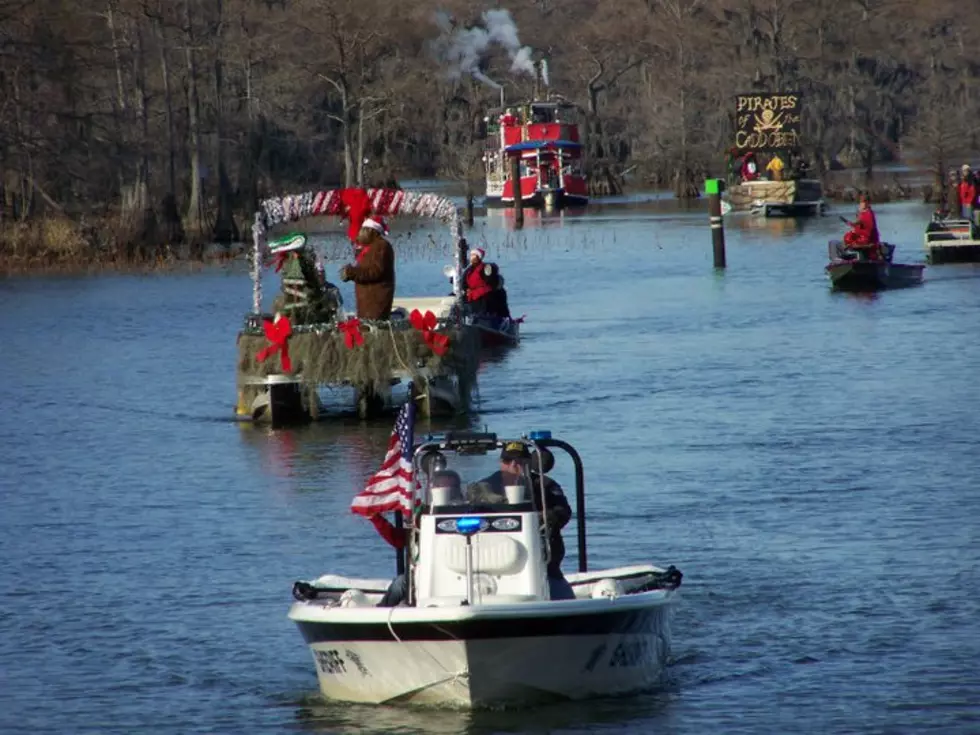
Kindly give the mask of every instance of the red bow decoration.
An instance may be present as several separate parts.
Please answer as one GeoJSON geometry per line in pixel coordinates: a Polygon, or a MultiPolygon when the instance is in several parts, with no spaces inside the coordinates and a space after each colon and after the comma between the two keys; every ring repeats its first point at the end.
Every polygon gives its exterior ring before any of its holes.
{"type": "Polygon", "coordinates": [[[292,372],[292,366],[289,354],[287,341],[292,332],[292,328],[288,317],[278,315],[274,321],[267,319],[263,320],[263,330],[267,339],[272,343],[257,353],[256,360],[261,363],[276,352],[280,351],[281,362],[283,371],[287,373],[292,372]]]}
{"type": "Polygon", "coordinates": [[[341,204],[346,208],[346,216],[350,223],[348,230],[349,239],[353,242],[356,238],[364,221],[371,212],[371,202],[366,190],[362,188],[345,188],[340,191],[341,204]]]}
{"type": "Polygon", "coordinates": [[[345,345],[348,349],[352,349],[356,346],[363,345],[364,339],[360,327],[360,321],[357,317],[353,317],[338,324],[338,329],[343,333],[345,345]]]}
{"type": "Polygon", "coordinates": [[[427,311],[424,316],[416,309],[410,313],[410,322],[413,327],[421,332],[424,340],[436,355],[442,356],[447,351],[449,343],[449,339],[447,335],[436,333],[434,330],[437,325],[438,321],[435,315],[432,311],[427,311]]]}

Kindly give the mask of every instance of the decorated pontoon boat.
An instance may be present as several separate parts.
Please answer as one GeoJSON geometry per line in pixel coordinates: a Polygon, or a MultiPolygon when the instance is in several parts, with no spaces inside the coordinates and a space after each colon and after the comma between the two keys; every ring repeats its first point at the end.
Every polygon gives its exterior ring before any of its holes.
{"type": "Polygon", "coordinates": [[[729,187],[725,196],[731,208],[736,211],[745,210],[768,217],[777,216],[820,215],[825,209],[821,182],[816,179],[795,179],[782,181],[760,180],[743,182],[729,187]]]}
{"type": "Polygon", "coordinates": [[[408,605],[378,607],[390,580],[349,578],[331,575],[293,585],[294,602],[289,613],[311,649],[322,694],[331,699],[368,703],[423,703],[469,707],[498,706],[626,693],[658,687],[663,681],[671,643],[670,621],[682,577],[678,570],[645,564],[590,571],[587,564],[584,476],[581,458],[571,444],[551,438],[550,432],[535,432],[517,441],[531,451],[530,481],[505,488],[506,497],[474,494],[473,485],[454,499],[451,490],[430,487],[432,467],[465,470],[465,464],[512,445],[489,433],[457,433],[428,439],[415,447],[412,464],[417,486],[418,511],[409,522],[407,555],[399,561],[407,571],[408,605]],[[566,575],[576,599],[551,600],[546,571],[549,552],[547,518],[535,509],[545,507],[546,455],[553,449],[564,450],[574,466],[579,572],[566,575]]]}
{"type": "Polygon", "coordinates": [[[460,318],[463,297],[395,298],[391,319],[363,320],[345,312],[339,290],[326,279],[323,263],[303,233],[294,233],[269,241],[271,228],[317,216],[350,217],[353,202],[372,215],[433,217],[448,224],[454,244],[452,272],[460,274],[464,261],[460,222],[456,206],[443,196],[386,189],[352,190],[347,188],[265,200],[255,218],[252,257],[253,306],[238,337],[238,415],[278,425],[319,419],[323,411],[322,393],[331,389],[352,389],[358,413],[364,417],[391,406],[394,386],[406,385],[428,414],[467,411],[478,364],[480,340],[477,330],[460,318]],[[281,276],[281,291],[268,312],[263,309],[262,280],[267,267],[281,276]]]}

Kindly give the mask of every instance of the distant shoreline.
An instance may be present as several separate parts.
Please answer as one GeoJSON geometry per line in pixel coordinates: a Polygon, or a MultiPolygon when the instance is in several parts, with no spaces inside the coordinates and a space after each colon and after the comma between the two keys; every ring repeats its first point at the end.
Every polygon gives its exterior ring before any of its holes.
{"type": "MultiPolygon", "coordinates": [[[[94,236],[83,237],[72,223],[60,220],[32,224],[31,239],[11,238],[12,229],[22,225],[8,225],[0,229],[0,276],[47,275],[79,275],[109,273],[145,274],[198,271],[215,266],[241,262],[251,246],[250,242],[192,247],[188,245],[165,246],[144,250],[138,249],[130,255],[123,250],[100,247],[89,240],[94,236]]],[[[824,197],[827,202],[844,203],[855,202],[861,192],[868,192],[874,202],[911,201],[930,202],[933,198],[932,173],[920,169],[876,170],[869,186],[864,183],[864,172],[852,169],[828,172],[825,176],[824,197]]],[[[310,218],[292,224],[293,228],[311,233],[340,231],[335,219],[310,218]]],[[[624,196],[645,194],[658,195],[671,194],[670,190],[641,187],[627,187],[624,196]]],[[[617,201],[592,200],[592,204],[612,207],[632,204],[619,197],[610,197],[617,201]]],[[[686,201],[669,196],[663,199],[684,206],[686,201]]],[[[688,207],[704,200],[686,200],[688,207]]],[[[485,207],[477,206],[478,213],[485,212],[485,207]]]]}

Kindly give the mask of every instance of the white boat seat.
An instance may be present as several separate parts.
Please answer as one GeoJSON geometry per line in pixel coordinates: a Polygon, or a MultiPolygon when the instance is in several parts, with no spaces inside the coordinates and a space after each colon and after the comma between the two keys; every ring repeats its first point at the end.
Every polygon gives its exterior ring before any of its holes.
{"type": "MultiPolygon", "coordinates": [[[[473,571],[493,575],[509,575],[516,574],[524,568],[527,558],[527,553],[523,546],[511,538],[504,536],[485,535],[473,539],[473,571]]],[[[457,535],[447,539],[443,554],[443,565],[457,574],[465,575],[467,552],[465,540],[457,535]]]]}

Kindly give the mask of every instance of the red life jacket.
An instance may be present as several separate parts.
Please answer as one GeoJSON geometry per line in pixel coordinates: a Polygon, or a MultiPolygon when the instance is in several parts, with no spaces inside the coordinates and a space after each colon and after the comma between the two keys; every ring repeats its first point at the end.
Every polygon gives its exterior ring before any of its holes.
{"type": "Polygon", "coordinates": [[[475,301],[489,294],[494,289],[489,280],[487,271],[493,272],[490,265],[481,262],[476,265],[468,268],[464,276],[464,280],[466,287],[467,301],[475,301]]]}

